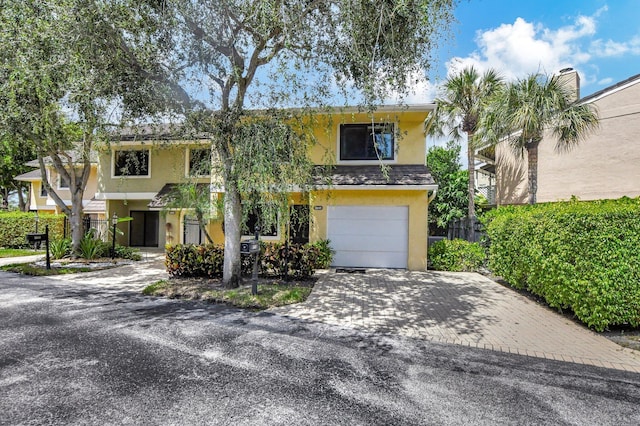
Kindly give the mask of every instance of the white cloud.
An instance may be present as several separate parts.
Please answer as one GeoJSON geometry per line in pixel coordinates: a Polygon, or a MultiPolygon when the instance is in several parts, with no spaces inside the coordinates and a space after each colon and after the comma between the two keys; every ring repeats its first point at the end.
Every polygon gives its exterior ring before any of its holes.
{"type": "Polygon", "coordinates": [[[613,83],[613,78],[607,77],[609,78],[605,78],[598,81],[597,84],[602,86],[607,85],[609,85],[613,83]]]}
{"type": "Polygon", "coordinates": [[[597,19],[609,10],[606,6],[599,9],[591,16],[578,16],[572,24],[555,29],[549,28],[541,24],[529,22],[522,18],[517,18],[513,24],[503,24],[498,27],[477,34],[476,39],[478,49],[466,57],[454,57],[447,63],[449,76],[463,68],[472,65],[481,71],[491,68],[498,70],[508,79],[519,78],[531,73],[538,72],[550,74],[567,67],[574,67],[579,71],[584,85],[598,81],[596,60],[603,58],[620,57],[624,55],[640,55],[640,34],[624,41],[597,38],[597,19]]]}
{"type": "Polygon", "coordinates": [[[448,63],[449,73],[455,72],[468,65],[472,65],[481,70],[492,68],[498,70],[508,79],[514,79],[535,72],[552,73],[560,69],[570,66],[577,68],[581,65],[586,64],[592,57],[591,53],[583,48],[583,40],[596,34],[597,23],[595,18],[602,11],[598,11],[594,16],[579,16],[573,24],[556,29],[547,28],[542,25],[529,22],[522,18],[517,18],[513,24],[503,24],[494,29],[478,33],[476,40],[479,49],[465,58],[454,58],[448,63]]]}

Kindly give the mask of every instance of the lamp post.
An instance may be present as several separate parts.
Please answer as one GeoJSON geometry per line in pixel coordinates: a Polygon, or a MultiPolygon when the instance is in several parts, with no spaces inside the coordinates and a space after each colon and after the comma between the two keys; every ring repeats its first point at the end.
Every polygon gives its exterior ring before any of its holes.
{"type": "Polygon", "coordinates": [[[111,258],[113,259],[115,258],[115,254],[116,234],[116,228],[118,221],[118,217],[116,213],[115,212],[113,213],[112,222],[113,227],[112,234],[112,241],[111,258]]]}

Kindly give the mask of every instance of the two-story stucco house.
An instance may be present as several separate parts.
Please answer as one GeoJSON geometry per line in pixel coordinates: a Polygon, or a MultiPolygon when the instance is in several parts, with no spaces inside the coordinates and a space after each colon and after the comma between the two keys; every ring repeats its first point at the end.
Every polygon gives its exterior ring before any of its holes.
{"type": "MultiPolygon", "coordinates": [[[[615,84],[583,98],[579,94],[579,76],[575,70],[567,70],[559,76],[574,88],[579,103],[594,105],[598,112],[600,124],[598,130],[572,149],[560,152],[556,150],[556,141],[550,131],[546,132],[538,150],[538,179],[537,202],[549,202],[568,200],[574,195],[581,200],[614,199],[624,196],[635,197],[640,196],[640,140],[640,74],[615,84]]],[[[522,158],[517,157],[505,143],[495,146],[495,161],[498,204],[523,204],[527,202],[527,163],[526,152],[522,158]]]]}
{"type": "MultiPolygon", "coordinates": [[[[330,176],[331,184],[320,183],[311,195],[291,193],[291,208],[310,219],[293,235],[300,242],[329,239],[335,252],[334,266],[407,268],[413,270],[426,270],[427,244],[427,205],[437,187],[425,165],[425,148],[424,120],[434,108],[433,104],[404,107],[381,107],[372,115],[353,109],[342,109],[316,116],[317,128],[315,135],[318,143],[309,154],[317,165],[325,165],[327,153],[336,160],[330,176]],[[381,162],[389,167],[388,173],[382,173],[381,162]],[[374,147],[374,138],[378,147],[378,154],[374,147]]],[[[203,159],[209,160],[207,139],[188,141],[172,139],[153,130],[122,136],[120,141],[100,150],[97,199],[105,200],[109,217],[115,213],[118,217],[128,216],[133,217],[119,242],[135,246],[161,247],[167,244],[194,242],[188,211],[175,210],[163,212],[162,196],[174,185],[193,177],[193,171],[203,159]]],[[[208,230],[215,243],[224,243],[220,217],[210,223],[208,230]]],[[[219,178],[198,172],[197,181],[219,191],[219,178]]],[[[274,229],[262,238],[279,241],[284,235],[283,229],[274,229]]],[[[196,242],[203,239],[196,235],[196,242]]],[[[223,193],[213,195],[221,198],[223,193]]]]}

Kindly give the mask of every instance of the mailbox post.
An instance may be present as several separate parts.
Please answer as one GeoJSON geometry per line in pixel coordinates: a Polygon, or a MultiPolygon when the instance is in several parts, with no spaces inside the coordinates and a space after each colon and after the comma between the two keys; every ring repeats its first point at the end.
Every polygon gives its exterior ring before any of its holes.
{"type": "Polygon", "coordinates": [[[28,233],[26,237],[28,244],[40,244],[43,240],[46,245],[46,269],[49,270],[51,269],[50,262],[49,238],[49,227],[47,224],[45,227],[45,233],[28,233]]]}
{"type": "Polygon", "coordinates": [[[257,264],[260,248],[258,239],[253,239],[249,240],[241,241],[240,246],[240,250],[241,254],[254,254],[254,266],[252,276],[252,294],[255,295],[257,294],[257,264]]]}

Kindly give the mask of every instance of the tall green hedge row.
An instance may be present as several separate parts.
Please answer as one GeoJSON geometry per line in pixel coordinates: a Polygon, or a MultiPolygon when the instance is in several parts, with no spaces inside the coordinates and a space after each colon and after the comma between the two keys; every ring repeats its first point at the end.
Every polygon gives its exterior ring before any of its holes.
{"type": "Polygon", "coordinates": [[[640,199],[623,198],[618,200],[606,200],[590,202],[575,201],[527,206],[501,207],[485,216],[487,234],[490,240],[489,267],[514,287],[528,290],[543,297],[550,306],[562,309],[570,308],[581,321],[599,331],[611,325],[640,325],[640,199]]]}
{"type": "MultiPolygon", "coordinates": [[[[26,212],[0,212],[0,247],[11,248],[20,248],[27,247],[26,234],[35,232],[35,217],[34,213],[26,212]]],[[[45,225],[49,225],[50,240],[58,240],[64,238],[64,215],[46,214],[40,214],[38,218],[38,233],[45,233],[45,225]]]]}
{"type": "MultiPolygon", "coordinates": [[[[316,244],[299,244],[267,243],[261,242],[261,249],[259,257],[259,270],[261,276],[276,277],[285,276],[298,279],[307,279],[313,275],[316,269],[324,268],[322,249],[316,244]]],[[[180,244],[166,247],[166,259],[165,263],[169,274],[176,277],[201,277],[218,278],[222,276],[224,255],[224,247],[220,245],[205,245],[180,244]]],[[[242,274],[251,275],[253,267],[253,255],[242,255],[242,274]]]]}

